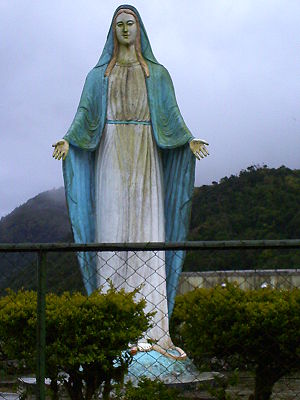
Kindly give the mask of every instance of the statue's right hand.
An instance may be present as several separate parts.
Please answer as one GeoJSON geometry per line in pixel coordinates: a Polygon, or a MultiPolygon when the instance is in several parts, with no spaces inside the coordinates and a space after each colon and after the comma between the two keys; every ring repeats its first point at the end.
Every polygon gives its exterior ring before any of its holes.
{"type": "Polygon", "coordinates": [[[62,139],[63,140],[60,140],[51,146],[55,148],[52,156],[56,159],[60,160],[62,157],[64,161],[69,151],[69,144],[66,140],[62,139]]]}

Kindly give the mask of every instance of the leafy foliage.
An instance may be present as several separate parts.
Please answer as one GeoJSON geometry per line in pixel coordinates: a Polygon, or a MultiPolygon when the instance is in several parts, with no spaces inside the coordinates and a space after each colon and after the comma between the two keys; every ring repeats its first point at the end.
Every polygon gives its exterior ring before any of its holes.
{"type": "Polygon", "coordinates": [[[226,365],[232,368],[239,366],[247,367],[253,369],[256,377],[255,400],[269,400],[275,382],[285,375],[300,368],[300,344],[299,340],[300,324],[300,290],[283,291],[268,289],[245,291],[240,289],[235,285],[227,283],[226,287],[218,286],[214,289],[197,289],[182,296],[178,296],[172,321],[179,344],[187,351],[199,367],[218,359],[220,365],[226,365]]]}
{"type": "MultiPolygon", "coordinates": [[[[60,296],[53,294],[46,295],[46,374],[52,381],[53,398],[58,398],[58,383],[61,379],[72,399],[91,399],[103,383],[103,395],[106,399],[112,387],[112,381],[121,382],[131,360],[131,354],[127,351],[130,342],[135,343],[142,334],[148,328],[150,315],[144,313],[145,300],[134,303],[135,291],[126,294],[123,290],[118,292],[111,288],[106,294],[95,292],[88,297],[78,293],[65,293],[60,296]],[[60,373],[68,373],[69,379],[60,377],[60,373]]],[[[30,368],[35,368],[36,347],[36,293],[24,291],[14,292],[10,291],[8,295],[0,299],[0,332],[2,349],[8,357],[15,359],[22,359],[30,368]]]]}
{"type": "MultiPolygon", "coordinates": [[[[265,166],[261,167],[252,166],[240,172],[239,176],[233,176],[222,178],[219,183],[215,182],[211,185],[206,185],[195,189],[194,195],[189,239],[193,240],[284,239],[300,238],[300,170],[291,170],[283,166],[277,169],[270,169],[265,166]]],[[[192,271],[203,270],[288,268],[295,268],[300,266],[300,252],[284,250],[276,250],[248,251],[222,251],[201,253],[201,261],[198,252],[191,252],[187,255],[185,263],[185,270],[192,271]]]]}
{"type": "Polygon", "coordinates": [[[155,399],[160,400],[178,400],[184,397],[180,396],[177,390],[173,388],[169,388],[164,384],[158,380],[153,381],[148,378],[142,378],[136,387],[129,381],[125,386],[123,395],[119,393],[120,394],[116,397],[121,400],[151,400],[155,399]]]}

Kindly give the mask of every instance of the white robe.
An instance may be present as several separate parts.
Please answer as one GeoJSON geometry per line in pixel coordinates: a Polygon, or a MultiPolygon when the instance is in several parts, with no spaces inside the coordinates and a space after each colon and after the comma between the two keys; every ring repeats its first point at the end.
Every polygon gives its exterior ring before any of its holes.
{"type": "MultiPolygon", "coordinates": [[[[160,154],[152,134],[145,79],[141,66],[138,62],[127,66],[116,64],[109,77],[107,120],[114,121],[139,121],[144,123],[126,124],[110,123],[106,124],[96,156],[96,241],[101,243],[160,242],[165,242],[165,227],[162,166],[160,154]]],[[[146,312],[157,312],[152,319],[153,327],[147,331],[145,338],[155,340],[157,344],[166,349],[172,346],[168,328],[168,320],[165,263],[165,253],[161,251],[129,252],[99,252],[97,259],[97,287],[103,286],[105,292],[109,287],[109,281],[118,289],[123,288],[128,292],[140,286],[140,297],[147,299],[146,312]]]]}

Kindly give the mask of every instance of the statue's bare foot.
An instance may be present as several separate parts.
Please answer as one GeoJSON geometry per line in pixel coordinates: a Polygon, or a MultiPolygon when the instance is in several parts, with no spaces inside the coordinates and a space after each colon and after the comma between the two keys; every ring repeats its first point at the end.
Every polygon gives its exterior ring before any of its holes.
{"type": "Polygon", "coordinates": [[[137,347],[138,351],[145,352],[149,351],[153,349],[153,345],[149,344],[151,343],[145,342],[138,342],[138,343],[137,347]]]}
{"type": "Polygon", "coordinates": [[[156,344],[152,344],[148,342],[142,341],[138,341],[137,345],[130,345],[130,352],[133,356],[134,355],[138,352],[148,352],[152,350],[156,351],[165,356],[171,358],[175,360],[183,360],[187,358],[187,354],[180,348],[176,346],[171,342],[172,344],[170,347],[166,348],[160,346],[160,345],[156,344]]]}
{"type": "Polygon", "coordinates": [[[165,349],[160,346],[156,344],[154,345],[153,346],[153,350],[154,350],[160,353],[165,356],[166,356],[175,360],[183,360],[187,358],[187,354],[180,348],[176,346],[173,346],[167,349],[165,349]]]}
{"type": "Polygon", "coordinates": [[[134,345],[129,343],[129,346],[131,355],[135,355],[138,352],[145,352],[150,351],[153,349],[153,345],[150,344],[150,343],[142,341],[138,341],[138,343],[134,345]]]}

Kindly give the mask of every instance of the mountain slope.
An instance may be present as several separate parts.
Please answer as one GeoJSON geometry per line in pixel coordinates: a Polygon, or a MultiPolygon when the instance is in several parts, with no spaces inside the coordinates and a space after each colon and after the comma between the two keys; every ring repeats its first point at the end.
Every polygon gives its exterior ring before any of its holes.
{"type": "MultiPolygon", "coordinates": [[[[0,220],[0,243],[23,243],[30,242],[34,243],[67,242],[72,242],[72,235],[66,207],[64,188],[44,192],[31,199],[0,220]]],[[[37,282],[36,277],[37,253],[0,253],[0,291],[7,287],[18,289],[22,287],[29,289],[36,289],[37,282]]],[[[47,290],[50,291],[62,292],[66,290],[84,290],[75,253],[49,253],[47,256],[47,290]]]]}
{"type": "Polygon", "coordinates": [[[51,242],[72,241],[71,230],[67,212],[65,197],[64,188],[60,188],[44,192],[27,201],[26,203],[18,207],[11,213],[0,220],[0,243],[47,242],[51,242]]]}
{"type": "MultiPolygon", "coordinates": [[[[223,240],[246,239],[285,239],[300,238],[300,170],[291,170],[285,167],[274,169],[252,166],[240,172],[239,176],[226,177],[208,186],[204,186],[195,189],[191,221],[190,240],[223,240]]],[[[219,269],[270,268],[275,267],[284,268],[300,266],[300,251],[291,251],[265,250],[261,251],[227,252],[203,253],[201,265],[196,261],[199,256],[189,254],[185,265],[186,269],[219,269]]]]}

